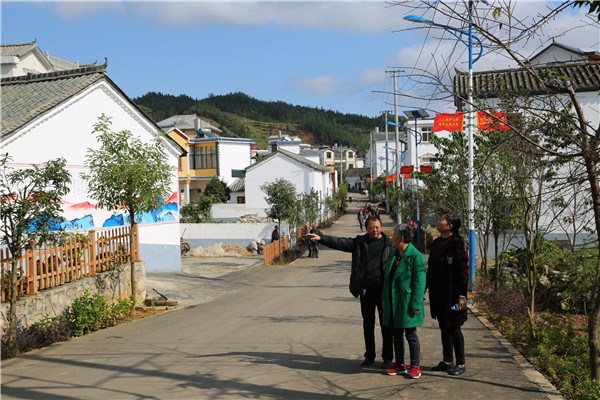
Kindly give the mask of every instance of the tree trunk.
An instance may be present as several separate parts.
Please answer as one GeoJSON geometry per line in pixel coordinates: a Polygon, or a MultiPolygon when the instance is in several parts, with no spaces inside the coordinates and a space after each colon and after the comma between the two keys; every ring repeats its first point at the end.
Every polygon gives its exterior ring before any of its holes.
{"type": "Polygon", "coordinates": [[[9,323],[9,349],[14,350],[14,344],[16,343],[17,327],[16,304],[18,296],[17,297],[18,277],[18,264],[19,258],[15,253],[11,253],[12,258],[11,262],[10,289],[10,300],[9,323]]]}
{"type": "Polygon", "coordinates": [[[590,353],[590,365],[591,377],[597,381],[600,381],[600,297],[597,289],[595,299],[595,305],[589,317],[588,328],[590,353]]]}
{"type": "Polygon", "coordinates": [[[134,212],[130,209],[130,231],[129,244],[130,252],[129,256],[130,262],[130,269],[131,287],[131,291],[132,299],[137,305],[137,286],[135,276],[135,271],[134,248],[134,232],[135,216],[134,212]]]}

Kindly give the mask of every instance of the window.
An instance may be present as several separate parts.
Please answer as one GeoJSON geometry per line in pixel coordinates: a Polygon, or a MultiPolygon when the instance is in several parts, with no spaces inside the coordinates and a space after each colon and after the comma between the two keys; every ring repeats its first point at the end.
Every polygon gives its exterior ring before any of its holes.
{"type": "Polygon", "coordinates": [[[421,128],[422,142],[429,142],[431,137],[432,129],[432,127],[423,127],[421,128]]]}
{"type": "Polygon", "coordinates": [[[329,159],[333,158],[333,156],[332,152],[326,152],[326,158],[329,159]]]}
{"type": "Polygon", "coordinates": [[[349,158],[353,158],[354,156],[354,155],[352,151],[348,151],[347,156],[349,158]]]}
{"type": "Polygon", "coordinates": [[[191,147],[192,152],[191,157],[191,169],[212,169],[217,168],[216,151],[216,145],[202,147],[196,146],[191,147]]]}
{"type": "Polygon", "coordinates": [[[237,204],[245,204],[245,196],[238,196],[237,199],[237,204]]]}

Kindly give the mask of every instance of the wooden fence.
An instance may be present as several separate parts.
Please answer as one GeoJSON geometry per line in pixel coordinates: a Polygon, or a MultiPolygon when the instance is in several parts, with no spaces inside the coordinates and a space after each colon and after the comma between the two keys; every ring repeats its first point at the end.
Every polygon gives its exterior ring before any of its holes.
{"type": "MultiPolygon", "coordinates": [[[[275,242],[268,244],[263,247],[264,265],[270,265],[280,256],[280,252],[279,241],[275,241],[275,242]]],[[[289,237],[286,236],[283,240],[282,246],[282,250],[284,251],[289,249],[289,237]]]]}
{"type": "MultiPolygon", "coordinates": [[[[129,244],[130,226],[124,226],[98,232],[90,230],[87,235],[74,235],[62,241],[61,246],[54,246],[48,243],[44,243],[39,247],[24,251],[19,258],[18,265],[20,278],[17,288],[17,296],[40,294],[39,290],[46,289],[64,284],[85,277],[93,276],[129,261],[129,244]]],[[[10,297],[10,279],[12,259],[7,249],[0,249],[0,272],[2,273],[1,296],[2,302],[10,297]]],[[[139,261],[139,246],[138,223],[134,227],[134,261],[139,261]]]]}

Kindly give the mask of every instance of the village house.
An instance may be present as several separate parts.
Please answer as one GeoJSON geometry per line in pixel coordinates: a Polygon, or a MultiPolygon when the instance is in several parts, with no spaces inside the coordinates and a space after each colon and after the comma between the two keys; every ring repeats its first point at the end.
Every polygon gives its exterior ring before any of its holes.
{"type": "Polygon", "coordinates": [[[127,96],[108,76],[106,69],[107,64],[81,66],[51,57],[47,59],[34,43],[22,45],[2,45],[2,69],[7,75],[1,79],[1,118],[0,147],[11,156],[11,167],[22,168],[61,157],[66,159],[66,167],[72,178],[70,192],[62,200],[65,229],[80,232],[93,229],[100,230],[129,223],[124,211],[96,209],[96,201],[88,196],[86,183],[80,176],[86,171],[85,158],[87,151],[98,147],[97,137],[91,133],[102,113],[112,119],[111,131],[128,130],[146,142],[161,137],[173,172],[172,181],[172,190],[165,200],[166,204],[161,210],[139,216],[142,221],[139,229],[140,257],[145,262],[147,271],[172,270],[181,270],[179,235],[179,210],[177,173],[180,156],[184,151],[178,144],[164,135],[156,124],[130,100],[127,96]],[[75,67],[67,70],[62,66],[75,67]]]}
{"type": "Polygon", "coordinates": [[[157,123],[167,134],[171,138],[186,150],[186,154],[182,155],[179,164],[178,172],[180,201],[182,205],[198,201],[207,185],[213,178],[217,178],[229,185],[233,195],[229,203],[243,204],[245,200],[242,183],[239,179],[244,177],[244,170],[251,162],[251,147],[254,143],[252,139],[223,137],[219,136],[221,130],[195,115],[176,115],[157,123]],[[235,182],[235,187],[231,187],[235,182]]]}

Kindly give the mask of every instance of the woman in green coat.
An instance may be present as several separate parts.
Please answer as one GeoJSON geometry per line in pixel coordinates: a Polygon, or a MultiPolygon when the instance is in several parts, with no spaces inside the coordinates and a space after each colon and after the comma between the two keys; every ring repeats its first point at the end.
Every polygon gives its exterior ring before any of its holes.
{"type": "Polygon", "coordinates": [[[423,305],[424,294],[426,286],[426,263],[424,257],[411,243],[414,237],[414,228],[406,224],[399,224],[394,229],[392,240],[393,249],[389,256],[385,275],[382,295],[383,307],[383,325],[391,329],[396,360],[392,368],[386,371],[389,375],[406,374],[410,378],[416,379],[421,376],[420,359],[420,345],[417,333],[417,327],[422,325],[424,316],[423,305]],[[408,372],[404,361],[404,335],[408,343],[410,354],[410,368],[408,372]]]}

